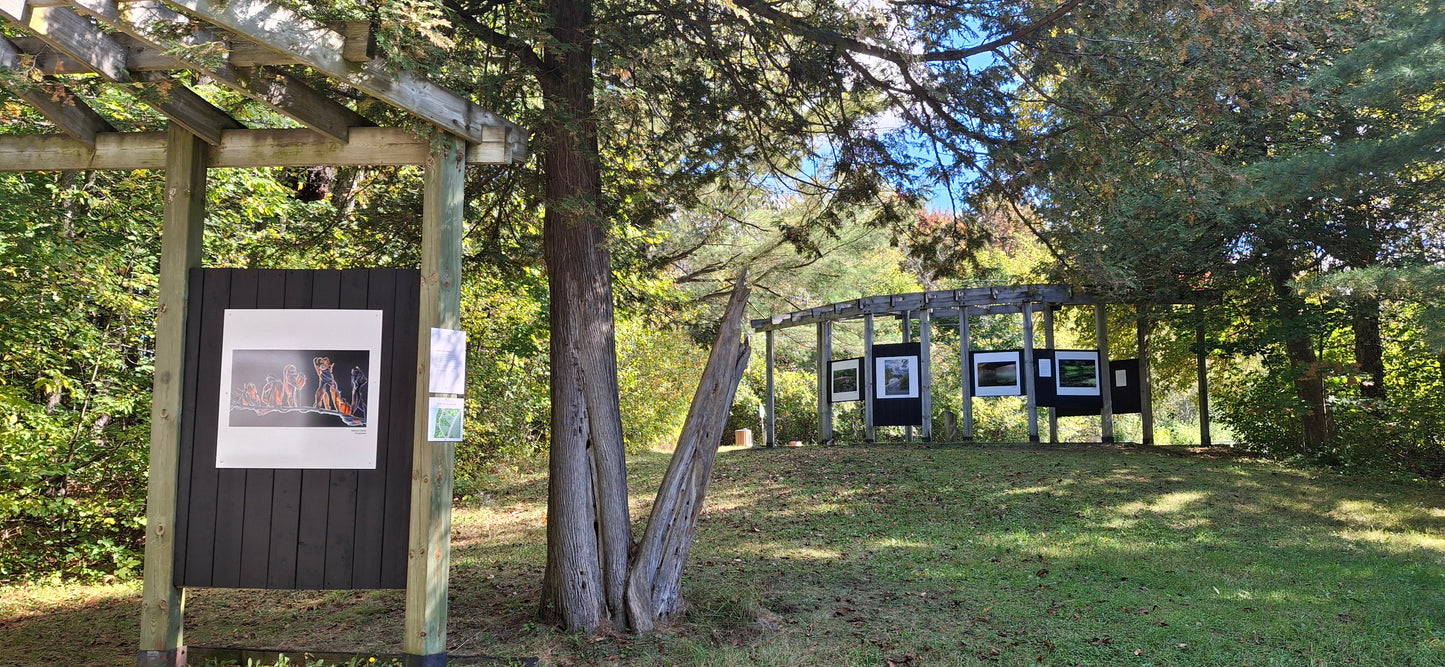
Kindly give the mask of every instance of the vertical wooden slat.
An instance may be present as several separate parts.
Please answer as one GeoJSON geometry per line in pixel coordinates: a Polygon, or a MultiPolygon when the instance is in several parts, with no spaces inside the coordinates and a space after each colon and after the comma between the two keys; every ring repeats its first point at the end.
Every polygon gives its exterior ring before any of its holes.
{"type": "Polygon", "coordinates": [[[865,440],[870,443],[875,442],[877,438],[874,413],[875,403],[874,377],[875,373],[873,354],[874,332],[874,315],[870,313],[865,315],[864,322],[864,355],[862,373],[864,380],[865,440]]]}
{"type": "Polygon", "coordinates": [[[414,420],[425,420],[425,415],[411,416],[417,404],[417,384],[410,380],[418,361],[418,317],[420,290],[420,275],[417,270],[399,271],[395,303],[396,321],[393,327],[395,338],[392,350],[396,375],[387,382],[392,394],[386,405],[391,416],[386,432],[388,439],[387,448],[386,493],[381,573],[382,587],[404,589],[407,584],[409,560],[408,555],[410,517],[413,491],[414,420]]]}
{"type": "MultiPolygon", "coordinates": [[[[191,439],[190,487],[187,504],[180,509],[188,514],[185,567],[181,579],[185,586],[211,586],[217,499],[216,448],[217,410],[197,408],[193,427],[187,426],[191,439]]],[[[197,358],[211,360],[205,364],[198,363],[195,391],[197,406],[214,406],[219,402],[220,358],[225,310],[228,306],[232,284],[237,280],[235,270],[219,274],[208,272],[200,302],[201,320],[197,358]]]]}
{"type": "MultiPolygon", "coordinates": [[[[1045,304],[1042,313],[1042,322],[1044,330],[1045,349],[1051,352],[1055,349],[1053,307],[1049,304],[1045,304]]],[[[1048,434],[1050,443],[1058,443],[1058,410],[1054,407],[1047,407],[1048,434]]],[[[1052,370],[1053,373],[1058,374],[1057,361],[1055,360],[1050,362],[1055,366],[1052,370]]]]}
{"type": "MultiPolygon", "coordinates": [[[[262,588],[267,585],[270,554],[270,544],[275,470],[270,469],[250,469],[245,471],[244,510],[242,518],[242,535],[238,587],[247,588],[262,588]]],[[[267,309],[281,308],[285,306],[286,272],[281,270],[263,270],[259,272],[255,307],[267,309]]]]}
{"type": "MultiPolygon", "coordinates": [[[[270,555],[267,582],[267,587],[287,589],[296,586],[296,561],[299,538],[303,471],[299,469],[281,469],[275,471],[273,479],[272,519],[269,549],[270,555]]],[[[309,309],[312,304],[314,284],[312,271],[303,270],[286,271],[283,306],[289,309],[309,309]]]]}
{"type": "MultiPolygon", "coordinates": [[[[370,425],[380,435],[376,468],[356,471],[356,503],[353,520],[355,537],[351,562],[351,589],[381,588],[381,572],[386,490],[386,472],[389,461],[389,426],[394,416],[384,407],[377,415],[367,415],[370,425]]],[[[368,281],[366,309],[385,311],[383,324],[381,377],[370,379],[369,393],[373,402],[379,402],[383,385],[397,372],[392,355],[395,343],[396,314],[395,310],[397,270],[375,269],[367,273],[368,281]]]]}
{"type": "Polygon", "coordinates": [[[1150,376],[1150,340],[1152,332],[1152,325],[1147,306],[1141,304],[1138,308],[1138,351],[1141,427],[1142,431],[1141,440],[1146,445],[1154,443],[1154,416],[1152,408],[1152,386],[1150,376]]]}
{"type": "Polygon", "coordinates": [[[816,329],[817,405],[817,440],[819,444],[828,443],[832,438],[832,407],[830,399],[830,363],[832,355],[831,350],[831,322],[824,321],[817,324],[816,329]]]}
{"type": "Polygon", "coordinates": [[[972,377],[973,369],[971,363],[971,320],[968,307],[960,305],[959,312],[959,321],[962,401],[961,405],[962,435],[964,441],[969,442],[973,441],[974,429],[972,406],[972,377]]]}
{"type": "MultiPolygon", "coordinates": [[[[1095,304],[1095,318],[1096,338],[1100,361],[1101,375],[1108,370],[1110,357],[1107,324],[1107,311],[1105,303],[1095,304]]],[[[1101,427],[1101,441],[1107,443],[1115,442],[1114,432],[1111,381],[1101,381],[1099,386],[1102,400],[1101,427]]]]}
{"type": "MultiPolygon", "coordinates": [[[[325,538],[325,565],[323,587],[329,589],[347,589],[351,585],[356,521],[357,471],[353,469],[336,469],[330,471],[329,480],[327,532],[325,538]]],[[[352,269],[341,271],[338,307],[342,309],[365,309],[368,301],[368,276],[365,270],[352,269]]],[[[350,377],[347,369],[338,369],[336,382],[341,383],[343,377],[350,377]]]]}
{"type": "Polygon", "coordinates": [[[931,398],[932,386],[931,363],[931,309],[925,308],[920,313],[920,352],[919,365],[920,376],[921,420],[920,437],[925,442],[932,442],[932,402],[931,398]]]}
{"type": "MultiPolygon", "coordinates": [[[[243,524],[245,517],[246,469],[220,469],[215,471],[216,500],[214,526],[215,534],[212,561],[211,586],[229,588],[240,587],[241,557],[243,545],[243,524]]],[[[243,270],[233,274],[230,301],[230,308],[252,309],[256,307],[260,284],[261,270],[243,270]]],[[[215,426],[210,424],[207,433],[199,434],[214,441],[215,426]]],[[[214,467],[215,461],[214,444],[206,462],[214,467]]],[[[225,420],[226,414],[217,414],[217,419],[225,420]]],[[[212,400],[219,401],[218,395],[212,400]]],[[[219,379],[216,383],[219,392],[219,379]]]]}
{"type": "Polygon", "coordinates": [[[204,304],[207,300],[208,284],[220,281],[229,284],[229,275],[215,276],[199,268],[192,268],[190,272],[189,295],[191,306],[188,310],[186,340],[187,354],[191,362],[186,364],[182,414],[187,416],[182,423],[178,470],[179,474],[176,503],[176,524],[171,536],[174,541],[174,555],[173,568],[175,585],[184,587],[189,529],[191,496],[197,414],[197,389],[200,364],[193,352],[200,349],[203,328],[204,304]]]}
{"type": "MultiPolygon", "coordinates": [[[[302,477],[296,561],[295,587],[299,589],[321,589],[325,587],[326,541],[329,513],[329,500],[331,471],[324,469],[308,469],[300,471],[302,477]]],[[[311,309],[337,309],[340,303],[341,271],[317,271],[313,277],[311,309]]]]}
{"type": "Polygon", "coordinates": [[[1022,305],[1023,344],[1023,366],[1020,370],[1024,375],[1024,382],[1028,423],[1028,439],[1030,443],[1039,443],[1038,412],[1035,376],[1037,372],[1034,356],[1034,341],[1033,304],[1025,301],[1022,305]]]}
{"type": "Polygon", "coordinates": [[[1207,368],[1206,331],[1205,310],[1203,304],[1197,304],[1195,308],[1197,321],[1195,333],[1198,392],[1198,404],[1200,424],[1200,440],[1202,446],[1212,446],[1207,368]]]}
{"type": "Polygon", "coordinates": [[[447,600],[450,551],[450,523],[454,452],[454,443],[430,442],[426,431],[430,361],[423,348],[429,345],[431,327],[459,329],[462,232],[465,177],[465,144],[450,135],[434,142],[425,167],[423,191],[422,279],[418,333],[418,369],[414,434],[413,479],[403,649],[410,656],[444,656],[446,652],[447,600]]]}
{"type": "Polygon", "coordinates": [[[185,369],[184,340],[188,302],[188,269],[201,266],[206,184],[206,144],[176,125],[169,129],[166,163],[167,168],[156,333],[155,372],[147,502],[146,552],[144,557],[142,613],[138,662],[149,666],[184,663],[182,616],[185,592],[174,584],[174,532],[177,512],[176,504],[182,413],[182,392],[185,369]]]}
{"type": "Polygon", "coordinates": [[[776,330],[770,329],[766,333],[766,358],[765,362],[766,382],[765,426],[766,432],[766,447],[775,447],[777,443],[776,425],[775,372],[775,360],[776,330]]]}

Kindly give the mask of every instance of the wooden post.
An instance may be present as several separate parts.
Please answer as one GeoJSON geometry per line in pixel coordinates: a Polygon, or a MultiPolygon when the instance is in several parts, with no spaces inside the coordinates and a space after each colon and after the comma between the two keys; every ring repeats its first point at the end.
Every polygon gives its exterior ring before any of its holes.
{"type": "Polygon", "coordinates": [[[971,339],[970,317],[967,306],[960,305],[959,314],[960,351],[961,365],[961,386],[962,392],[961,415],[963,424],[962,437],[965,442],[972,442],[974,433],[974,427],[972,409],[972,369],[970,365],[971,339]]]}
{"type": "Polygon", "coordinates": [[[203,225],[205,214],[207,144],[174,123],[168,131],[161,258],[159,268],[159,306],[157,311],[145,553],[144,558],[141,633],[137,666],[142,667],[170,667],[186,665],[182,619],[185,591],[174,585],[173,562],[181,424],[185,416],[181,414],[184,368],[185,322],[188,310],[188,269],[201,266],[203,225]]]}
{"type": "Polygon", "coordinates": [[[775,391],[775,377],[774,373],[775,361],[776,330],[770,329],[766,333],[766,431],[765,435],[766,441],[766,447],[771,448],[776,446],[776,414],[775,391]]]}
{"type": "Polygon", "coordinates": [[[425,166],[423,192],[420,305],[412,487],[403,647],[406,667],[443,667],[447,664],[446,645],[448,601],[450,533],[454,459],[454,443],[429,441],[427,432],[430,364],[430,328],[461,329],[460,294],[465,178],[465,143],[453,136],[443,136],[434,144],[425,166]]]}
{"type": "MultiPolygon", "coordinates": [[[[911,327],[912,311],[905,311],[902,313],[901,330],[901,338],[902,342],[907,343],[911,342],[911,327]]],[[[904,426],[904,438],[905,442],[913,442],[914,436],[914,431],[912,426],[904,426]]]]}
{"type": "Polygon", "coordinates": [[[872,443],[876,441],[876,427],[874,421],[874,392],[875,372],[873,362],[874,316],[870,313],[865,315],[864,322],[864,349],[863,370],[862,374],[865,379],[864,386],[865,438],[867,442],[872,443]]]}
{"type": "Polygon", "coordinates": [[[1034,345],[1033,306],[1032,302],[1024,302],[1022,306],[1023,344],[1023,363],[1020,371],[1024,376],[1024,382],[1028,423],[1028,442],[1035,443],[1040,442],[1038,423],[1038,408],[1036,398],[1035,363],[1033,351],[1034,345]]]}
{"type": "Polygon", "coordinates": [[[1201,446],[1212,446],[1208,385],[1207,380],[1206,324],[1204,304],[1196,304],[1196,345],[1198,388],[1198,400],[1201,446]]]}
{"type": "Polygon", "coordinates": [[[1152,325],[1147,306],[1140,304],[1138,308],[1138,360],[1139,370],[1142,443],[1147,445],[1154,444],[1154,416],[1152,408],[1152,386],[1150,374],[1150,340],[1152,332],[1152,325]]]}
{"type": "Polygon", "coordinates": [[[1105,443],[1111,443],[1115,441],[1114,432],[1111,382],[1104,376],[1107,372],[1109,361],[1109,348],[1107,327],[1108,323],[1106,305],[1098,302],[1095,307],[1096,343],[1100,360],[1100,388],[1102,402],[1101,423],[1101,441],[1105,443]]]}
{"type": "Polygon", "coordinates": [[[830,397],[831,384],[829,367],[831,359],[831,321],[817,323],[817,362],[818,394],[817,398],[818,424],[817,440],[819,444],[827,443],[833,439],[832,418],[832,407],[830,397]]]}
{"type": "MultiPolygon", "coordinates": [[[[1044,303],[1045,307],[1042,313],[1045,343],[1045,349],[1051,352],[1055,349],[1053,306],[1044,303]]],[[[1053,407],[1047,407],[1049,443],[1058,444],[1058,418],[1057,409],[1053,407]]],[[[1053,373],[1058,374],[1057,364],[1056,360],[1050,363],[1054,366],[1053,373]]]]}
{"type": "Polygon", "coordinates": [[[920,313],[920,345],[921,353],[919,358],[921,411],[921,419],[920,438],[925,442],[932,442],[932,426],[931,419],[932,409],[931,392],[932,388],[931,367],[931,309],[925,307],[920,313]]]}

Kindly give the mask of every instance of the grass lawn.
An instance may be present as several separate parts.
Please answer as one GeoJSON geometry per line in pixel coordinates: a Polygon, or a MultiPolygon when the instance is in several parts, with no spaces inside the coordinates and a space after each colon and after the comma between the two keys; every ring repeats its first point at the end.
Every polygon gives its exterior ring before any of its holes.
{"type": "MultiPolygon", "coordinates": [[[[904,446],[892,445],[722,452],[686,578],[691,609],[685,620],[647,637],[584,637],[539,626],[533,621],[544,557],[545,478],[516,477],[459,502],[455,515],[450,641],[452,655],[538,656],[544,665],[1258,665],[1445,665],[1445,491],[1439,486],[1353,477],[1239,459],[1181,455],[1160,449],[1119,446],[904,446]]],[[[192,590],[187,600],[187,644],[206,646],[399,652],[401,592],[291,592],[192,590]]],[[[108,586],[0,589],[0,665],[133,665],[138,623],[138,583],[108,586]]],[[[632,459],[634,515],[644,517],[667,457],[651,454],[632,459]]]]}

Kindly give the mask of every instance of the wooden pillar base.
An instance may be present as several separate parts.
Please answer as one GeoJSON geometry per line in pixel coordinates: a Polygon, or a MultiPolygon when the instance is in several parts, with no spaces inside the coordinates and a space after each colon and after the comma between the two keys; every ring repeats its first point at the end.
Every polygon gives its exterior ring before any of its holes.
{"type": "Polygon", "coordinates": [[[187,663],[187,651],[185,645],[175,649],[161,650],[143,650],[138,652],[136,666],[141,667],[185,667],[187,663]]]}

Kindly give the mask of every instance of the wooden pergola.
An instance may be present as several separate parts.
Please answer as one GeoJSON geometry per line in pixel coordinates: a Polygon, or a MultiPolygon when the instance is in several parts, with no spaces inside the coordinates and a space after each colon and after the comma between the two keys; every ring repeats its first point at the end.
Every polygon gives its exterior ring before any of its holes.
{"type": "MultiPolygon", "coordinates": [[[[176,484],[182,410],[183,344],[188,308],[187,271],[203,265],[201,247],[208,168],[425,165],[419,340],[425,347],[430,328],[460,329],[460,287],[465,168],[469,164],[508,164],[526,159],[526,131],[420,75],[399,70],[377,56],[367,23],[322,24],[267,0],[0,0],[0,15],[16,37],[0,37],[0,67],[23,74],[8,91],[29,103],[55,126],[55,135],[0,136],[0,171],[165,170],[165,191],[150,458],[142,621],[138,665],[168,667],[187,663],[181,623],[185,592],[174,584],[172,531],[176,524],[176,484]],[[168,132],[120,132],[71,85],[75,77],[90,77],[122,90],[169,120],[168,132]],[[192,79],[209,81],[247,97],[288,120],[285,128],[247,127],[185,84],[192,79]],[[342,86],[351,98],[363,96],[385,103],[436,129],[428,139],[398,127],[381,127],[343,102],[342,86]]],[[[425,419],[417,419],[413,441],[410,533],[406,570],[406,614],[403,647],[408,665],[445,665],[453,444],[427,440],[425,419]]],[[[416,374],[418,414],[425,414],[429,374],[423,349],[416,374]]]]}
{"type": "MultiPolygon", "coordinates": [[[[961,405],[962,439],[970,442],[974,436],[968,355],[971,349],[970,317],[988,315],[1023,314],[1023,357],[1026,408],[1028,412],[1029,442],[1039,442],[1039,410],[1035,401],[1033,352],[1035,348],[1034,313],[1042,313],[1043,349],[1054,350],[1054,313],[1064,306],[1093,307],[1096,343],[1106,365],[1109,357],[1107,304],[1085,290],[1064,285],[1024,285],[974,288],[873,296],[752,320],[752,328],[766,335],[766,385],[765,412],[766,446],[777,444],[774,373],[777,330],[812,324],[816,329],[818,442],[829,442],[834,436],[828,381],[828,364],[832,357],[833,326],[840,322],[863,319],[863,348],[871,351],[875,342],[875,318],[883,317],[899,320],[903,343],[911,342],[914,320],[918,321],[920,342],[921,423],[919,436],[925,441],[933,440],[931,391],[933,384],[929,354],[934,321],[955,318],[960,338],[961,388],[964,398],[961,405]]],[[[1141,320],[1138,329],[1138,353],[1140,369],[1142,438],[1144,444],[1153,444],[1153,418],[1149,372],[1149,325],[1141,320]]],[[[1101,442],[1114,442],[1114,419],[1109,383],[1101,382],[1101,442]]],[[[1209,444],[1208,399],[1204,353],[1198,357],[1202,444],[1209,444]]],[[[864,406],[865,438],[872,443],[877,437],[872,398],[864,406]]],[[[1057,416],[1051,408],[1048,415],[1049,442],[1058,442],[1057,416]]],[[[864,396],[872,397],[875,377],[865,372],[864,396]]],[[[913,439],[912,427],[906,427],[906,439],[913,439]]],[[[1202,341],[1202,324],[1197,333],[1202,341]]]]}

